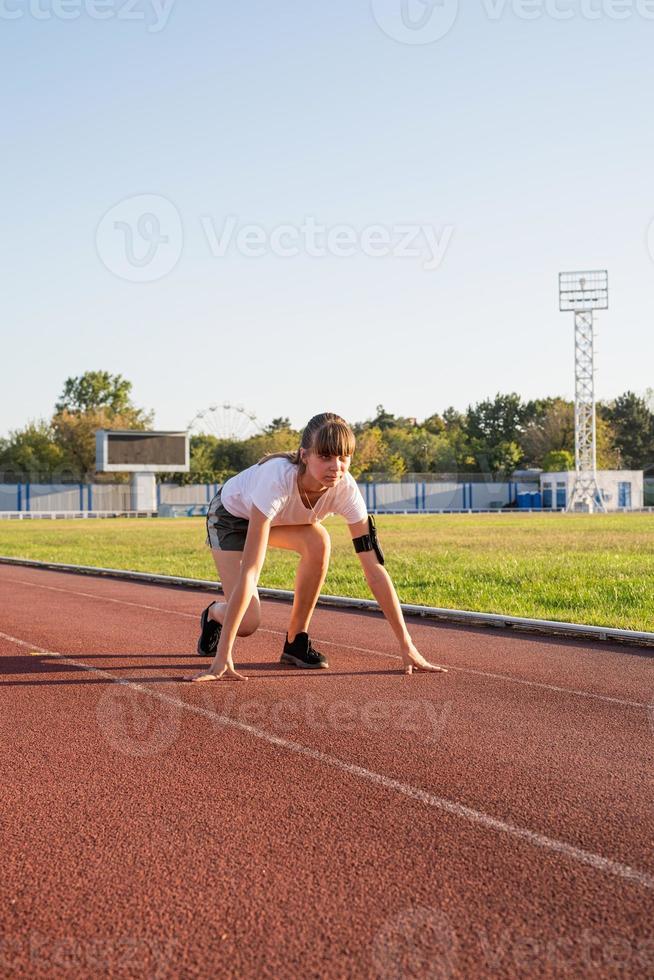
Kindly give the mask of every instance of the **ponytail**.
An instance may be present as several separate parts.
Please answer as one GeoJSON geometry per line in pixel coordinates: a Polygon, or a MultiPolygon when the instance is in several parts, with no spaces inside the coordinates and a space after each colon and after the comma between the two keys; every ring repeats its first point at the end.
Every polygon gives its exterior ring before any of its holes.
{"type": "Polygon", "coordinates": [[[287,459],[295,465],[299,465],[301,458],[299,449],[291,452],[281,452],[265,454],[257,463],[257,465],[261,465],[273,459],[279,458],[283,458],[287,459]]]}

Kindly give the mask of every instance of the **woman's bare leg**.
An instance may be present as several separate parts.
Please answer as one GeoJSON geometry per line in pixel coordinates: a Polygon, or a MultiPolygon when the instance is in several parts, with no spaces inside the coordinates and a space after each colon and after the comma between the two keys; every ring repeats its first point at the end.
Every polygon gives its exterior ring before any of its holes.
{"type": "Polygon", "coordinates": [[[329,534],[321,524],[282,526],[272,527],[270,534],[269,545],[295,551],[301,555],[296,574],[293,604],[288,629],[288,640],[292,643],[297,634],[303,632],[308,633],[309,626],[329,565],[331,542],[329,534]]]}
{"type": "MultiPolygon", "coordinates": [[[[238,580],[242,556],[242,552],[224,551],[217,549],[212,549],[212,555],[218,572],[218,576],[224,592],[224,599],[216,601],[210,608],[208,615],[210,619],[222,624],[225,614],[227,603],[238,580]]],[[[259,596],[256,592],[247,609],[237,633],[238,636],[248,636],[255,632],[261,622],[261,613],[259,596]]]]}

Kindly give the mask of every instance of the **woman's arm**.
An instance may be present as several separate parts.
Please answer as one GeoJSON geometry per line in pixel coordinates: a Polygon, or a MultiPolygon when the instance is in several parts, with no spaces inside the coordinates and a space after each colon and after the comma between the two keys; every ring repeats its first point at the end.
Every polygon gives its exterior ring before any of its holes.
{"type": "MultiPolygon", "coordinates": [[[[385,567],[379,563],[375,551],[365,551],[358,554],[366,580],[371,591],[393,631],[400,645],[405,672],[410,674],[415,669],[437,672],[446,672],[446,669],[429,663],[417,650],[408,631],[396,591],[391,578],[385,567]]],[[[369,533],[368,520],[349,525],[350,532],[353,539],[369,533]]]]}
{"type": "Polygon", "coordinates": [[[209,680],[218,679],[225,674],[243,680],[248,679],[235,670],[232,657],[233,646],[241,623],[256,589],[260,573],[265,559],[271,523],[255,506],[249,522],[239,578],[227,604],[219,641],[214,660],[209,668],[194,676],[193,680],[209,680]]]}

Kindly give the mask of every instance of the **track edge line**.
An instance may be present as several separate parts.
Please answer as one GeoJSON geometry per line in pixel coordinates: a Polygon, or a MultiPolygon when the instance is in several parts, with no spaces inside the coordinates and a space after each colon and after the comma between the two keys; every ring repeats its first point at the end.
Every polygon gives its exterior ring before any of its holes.
{"type": "MultiPolygon", "coordinates": [[[[604,642],[611,641],[633,646],[654,648],[654,632],[625,630],[620,628],[534,619],[499,614],[460,610],[401,603],[401,608],[406,615],[463,625],[501,629],[544,635],[588,638],[604,642]]],[[[0,564],[30,567],[91,576],[105,577],[206,591],[222,591],[220,582],[146,572],[61,563],[0,555],[0,564]]],[[[323,607],[364,610],[383,614],[374,600],[341,596],[320,595],[317,604],[323,607]]],[[[292,603],[293,591],[259,587],[258,592],[264,597],[292,603]]]]}

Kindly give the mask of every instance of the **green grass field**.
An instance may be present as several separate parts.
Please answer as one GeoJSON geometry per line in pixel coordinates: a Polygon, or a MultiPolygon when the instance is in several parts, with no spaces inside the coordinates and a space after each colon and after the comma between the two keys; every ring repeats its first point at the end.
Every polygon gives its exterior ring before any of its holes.
{"type": "MultiPolygon", "coordinates": [[[[403,602],[654,631],[654,515],[461,515],[379,516],[378,525],[389,569],[403,602]]],[[[128,519],[0,522],[0,554],[68,563],[94,565],[208,579],[216,577],[211,556],[204,544],[204,519],[198,518],[140,520],[128,519]]],[[[346,528],[339,519],[327,521],[334,548],[324,592],[349,596],[370,596],[346,528]]],[[[267,587],[292,588],[296,559],[291,553],[270,549],[260,582],[267,587]]]]}

